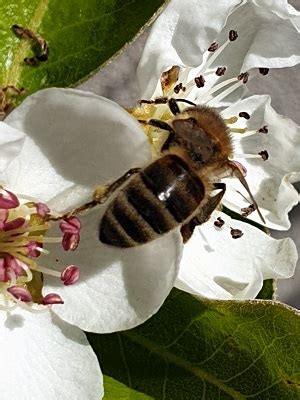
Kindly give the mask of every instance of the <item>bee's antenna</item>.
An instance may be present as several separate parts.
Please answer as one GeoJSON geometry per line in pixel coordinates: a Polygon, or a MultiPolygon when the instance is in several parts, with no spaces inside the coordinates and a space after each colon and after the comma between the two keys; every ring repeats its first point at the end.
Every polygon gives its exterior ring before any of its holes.
{"type": "Polygon", "coordinates": [[[262,222],[266,225],[266,222],[259,208],[257,203],[252,194],[248,184],[241,170],[238,165],[234,162],[229,161],[228,164],[234,176],[237,177],[248,193],[253,204],[258,213],[259,216],[262,222]]]}
{"type": "Polygon", "coordinates": [[[197,104],[186,99],[173,99],[177,102],[183,102],[189,104],[193,106],[197,106],[197,104]]]}

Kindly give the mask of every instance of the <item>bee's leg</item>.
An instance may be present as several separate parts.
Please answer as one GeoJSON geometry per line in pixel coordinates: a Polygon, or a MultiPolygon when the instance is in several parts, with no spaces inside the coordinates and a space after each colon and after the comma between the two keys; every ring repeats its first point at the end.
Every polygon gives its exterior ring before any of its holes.
{"type": "Polygon", "coordinates": [[[107,201],[107,200],[113,193],[116,190],[126,182],[132,175],[136,174],[141,171],[141,168],[132,168],[129,170],[119,178],[115,181],[109,185],[98,185],[95,190],[93,196],[93,201],[98,203],[96,204],[102,204],[107,201]]]}
{"type": "Polygon", "coordinates": [[[178,115],[180,112],[180,110],[177,103],[177,100],[173,98],[170,98],[168,102],[168,105],[173,115],[178,115]]]}
{"type": "Polygon", "coordinates": [[[137,121],[143,124],[150,125],[154,127],[156,127],[160,129],[169,131],[171,133],[175,134],[175,132],[173,128],[166,122],[158,119],[151,119],[147,120],[139,120],[137,121]]]}
{"type": "Polygon", "coordinates": [[[119,178],[112,183],[108,185],[98,185],[95,190],[93,195],[93,199],[87,203],[84,204],[74,209],[66,214],[62,217],[52,217],[48,220],[59,220],[63,218],[68,217],[79,215],[84,212],[95,207],[96,206],[105,203],[112,194],[117,189],[122,185],[133,175],[141,171],[142,168],[132,168],[119,178]]]}
{"type": "Polygon", "coordinates": [[[180,110],[177,104],[179,102],[183,102],[193,106],[196,106],[196,104],[186,99],[176,99],[172,98],[168,99],[167,97],[162,97],[152,100],[140,100],[139,103],[142,104],[168,104],[169,107],[171,112],[175,115],[179,114],[180,112],[180,110]]]}
{"type": "Polygon", "coordinates": [[[141,123],[153,126],[163,130],[165,130],[169,132],[169,136],[168,137],[163,145],[161,150],[162,152],[168,150],[171,144],[176,143],[176,134],[174,130],[167,122],[157,119],[150,119],[148,120],[137,120],[141,123]]]}
{"type": "Polygon", "coordinates": [[[215,195],[216,196],[211,197],[203,207],[199,207],[197,215],[195,216],[189,221],[181,227],[181,233],[184,244],[188,241],[192,235],[194,230],[197,225],[200,225],[208,221],[212,213],[217,207],[224,195],[226,188],[225,183],[216,183],[214,185],[215,189],[220,189],[220,192],[215,195]]]}

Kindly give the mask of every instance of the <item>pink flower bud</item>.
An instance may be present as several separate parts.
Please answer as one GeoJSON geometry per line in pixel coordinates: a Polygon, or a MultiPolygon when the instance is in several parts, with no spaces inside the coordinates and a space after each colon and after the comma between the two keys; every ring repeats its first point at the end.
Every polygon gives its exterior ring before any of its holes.
{"type": "Polygon", "coordinates": [[[4,189],[2,189],[0,193],[0,208],[3,209],[10,209],[18,207],[20,203],[19,202],[18,198],[11,192],[4,189]]]}
{"type": "Polygon", "coordinates": [[[63,281],[64,285],[71,285],[75,283],[79,280],[80,275],[80,271],[79,268],[73,265],[70,265],[63,270],[61,274],[61,280],[63,281]]]}
{"type": "Polygon", "coordinates": [[[64,304],[64,302],[60,296],[58,294],[54,293],[50,293],[43,297],[42,304],[46,305],[57,304],[64,304]]]}
{"type": "Polygon", "coordinates": [[[30,302],[32,301],[32,297],[30,292],[26,289],[24,287],[16,286],[12,286],[7,289],[7,293],[8,292],[17,299],[24,302],[30,302]]]}

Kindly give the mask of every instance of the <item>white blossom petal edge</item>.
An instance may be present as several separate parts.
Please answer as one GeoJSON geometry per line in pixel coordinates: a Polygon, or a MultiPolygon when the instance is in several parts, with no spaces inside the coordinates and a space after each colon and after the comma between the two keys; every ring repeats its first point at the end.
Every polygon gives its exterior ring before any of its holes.
{"type": "Polygon", "coordinates": [[[221,212],[215,211],[209,221],[201,226],[196,228],[191,238],[185,246],[176,285],[180,289],[199,296],[214,299],[252,299],[256,297],[263,285],[263,280],[273,278],[288,278],[294,274],[298,256],[295,244],[290,238],[276,240],[251,225],[233,219],[221,212]],[[239,238],[233,239],[230,232],[231,228],[238,229],[244,234],[239,238]],[[215,227],[214,222],[219,216],[225,223],[221,228],[215,227]]]}

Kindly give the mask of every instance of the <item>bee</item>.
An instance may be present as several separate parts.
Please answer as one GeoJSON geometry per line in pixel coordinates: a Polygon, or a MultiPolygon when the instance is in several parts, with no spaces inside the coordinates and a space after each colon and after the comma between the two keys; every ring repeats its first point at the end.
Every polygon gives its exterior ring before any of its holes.
{"type": "MultiPolygon", "coordinates": [[[[119,187],[123,186],[114,199],[108,205],[99,225],[99,238],[101,242],[114,246],[126,248],[145,244],[176,228],[180,227],[184,243],[191,236],[196,225],[206,222],[223,197],[227,186],[223,183],[219,182],[221,178],[232,175],[236,176],[246,189],[263,222],[264,221],[241,170],[237,163],[233,162],[229,158],[233,152],[232,140],[227,125],[217,111],[210,107],[197,105],[183,99],[170,99],[166,101],[175,117],[169,122],[153,119],[141,122],[169,131],[169,135],[161,149],[161,156],[143,169],[135,168],[130,170],[110,186],[107,192],[106,197],[119,187]],[[178,106],[177,101],[184,101],[192,105],[181,112],[178,106]]],[[[152,102],[160,103],[159,99],[152,102]]]]}

